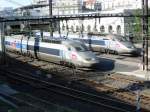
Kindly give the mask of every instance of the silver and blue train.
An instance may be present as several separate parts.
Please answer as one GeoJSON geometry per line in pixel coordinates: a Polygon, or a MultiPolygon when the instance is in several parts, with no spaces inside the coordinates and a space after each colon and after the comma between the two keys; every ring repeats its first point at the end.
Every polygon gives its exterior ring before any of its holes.
{"type": "Polygon", "coordinates": [[[94,51],[112,52],[114,52],[116,54],[130,54],[134,55],[138,54],[138,50],[137,49],[131,41],[127,40],[124,36],[112,34],[104,35],[96,34],[80,35],[82,36],[71,34],[73,35],[69,35],[68,38],[70,38],[74,40],[79,40],[85,43],[90,48],[94,51]]]}
{"type": "Polygon", "coordinates": [[[99,61],[95,54],[90,51],[86,46],[86,45],[81,42],[73,40],[64,40],[58,39],[52,40],[54,39],[48,40],[43,40],[39,37],[32,37],[21,35],[14,35],[12,36],[6,36],[5,39],[5,43],[6,49],[24,54],[29,54],[39,59],[52,62],[69,66],[80,67],[96,67],[99,62],[99,61]]]}

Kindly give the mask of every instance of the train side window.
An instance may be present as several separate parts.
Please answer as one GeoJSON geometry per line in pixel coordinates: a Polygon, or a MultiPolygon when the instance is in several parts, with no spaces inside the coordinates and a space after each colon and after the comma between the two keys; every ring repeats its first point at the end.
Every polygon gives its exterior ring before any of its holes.
{"type": "Polygon", "coordinates": [[[115,41],[114,37],[113,39],[112,37],[112,41],[115,41]]]}
{"type": "Polygon", "coordinates": [[[71,51],[71,47],[68,47],[68,51],[71,51]]]}
{"type": "Polygon", "coordinates": [[[108,40],[110,39],[103,38],[103,40],[108,40]]]}

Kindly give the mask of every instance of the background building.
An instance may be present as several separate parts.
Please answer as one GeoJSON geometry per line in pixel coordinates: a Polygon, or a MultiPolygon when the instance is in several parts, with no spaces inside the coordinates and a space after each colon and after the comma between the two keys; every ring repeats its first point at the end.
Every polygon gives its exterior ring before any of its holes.
{"type": "MultiPolygon", "coordinates": [[[[142,0],[53,0],[52,4],[53,6],[53,15],[71,15],[85,13],[92,13],[94,12],[106,14],[120,14],[124,13],[128,14],[130,13],[135,14],[139,13],[138,10],[141,10],[142,4],[142,0]]],[[[61,32],[72,32],[74,33],[79,32],[86,32],[84,33],[91,32],[111,33],[112,33],[124,35],[127,34],[132,33],[136,30],[132,29],[139,23],[136,23],[137,18],[133,18],[115,17],[111,17],[107,18],[87,19],[70,20],[66,21],[67,20],[61,21],[57,22],[57,25],[53,25],[57,30],[60,25],[61,32]]],[[[16,15],[25,16],[49,16],[49,0],[34,0],[34,3],[28,6],[26,6],[15,9],[15,13],[16,15]]]]}
{"type": "MultiPolygon", "coordinates": [[[[139,24],[135,22],[137,18],[133,18],[115,17],[111,17],[107,18],[90,19],[80,20],[69,20],[67,25],[65,21],[61,22],[61,29],[67,31],[69,28],[69,31],[78,32],[82,30],[84,32],[92,32],[111,33],[124,35],[128,35],[130,33],[135,33],[134,31],[135,24],[139,24]]],[[[124,13],[128,14],[130,14],[128,13],[137,14],[137,10],[141,9],[142,5],[142,0],[80,0],[80,4],[82,8],[79,12],[79,13],[94,12],[102,13],[107,14],[120,14],[124,13]]]]}

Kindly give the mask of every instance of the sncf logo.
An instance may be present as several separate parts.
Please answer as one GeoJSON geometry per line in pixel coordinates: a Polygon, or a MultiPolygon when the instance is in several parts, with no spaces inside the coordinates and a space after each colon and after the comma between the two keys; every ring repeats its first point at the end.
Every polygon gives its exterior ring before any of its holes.
{"type": "Polygon", "coordinates": [[[12,41],[11,46],[15,48],[16,47],[16,43],[14,41],[13,43],[12,41]]]}
{"type": "Polygon", "coordinates": [[[71,59],[76,60],[77,58],[78,57],[74,54],[72,54],[71,57],[71,59]]]}

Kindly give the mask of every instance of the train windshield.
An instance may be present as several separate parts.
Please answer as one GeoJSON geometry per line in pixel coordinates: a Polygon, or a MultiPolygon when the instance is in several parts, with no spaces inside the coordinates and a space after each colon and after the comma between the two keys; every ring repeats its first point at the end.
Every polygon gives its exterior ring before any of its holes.
{"type": "Polygon", "coordinates": [[[116,36],[116,39],[121,42],[125,42],[128,41],[126,37],[122,36],[116,36]]]}
{"type": "Polygon", "coordinates": [[[89,49],[83,44],[79,44],[77,45],[73,45],[73,47],[74,47],[76,51],[81,52],[89,51],[89,49]]]}

